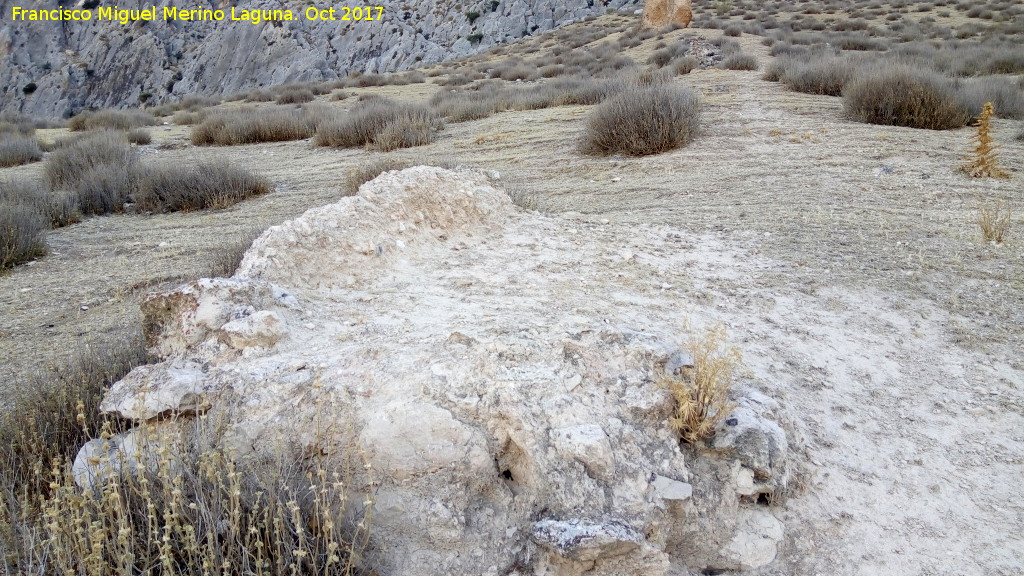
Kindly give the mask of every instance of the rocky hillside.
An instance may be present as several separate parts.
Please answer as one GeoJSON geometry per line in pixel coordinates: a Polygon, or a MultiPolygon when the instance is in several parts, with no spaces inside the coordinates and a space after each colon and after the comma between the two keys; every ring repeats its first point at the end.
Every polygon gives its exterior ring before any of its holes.
{"type": "Polygon", "coordinates": [[[57,0],[0,0],[0,109],[50,117],[66,116],[84,108],[159,103],[191,93],[221,94],[292,81],[332,80],[353,70],[369,72],[393,71],[458,57],[613,9],[639,6],[638,0],[446,0],[422,2],[383,0],[372,4],[384,10],[372,10],[373,21],[343,21],[346,9],[363,5],[354,3],[316,3],[281,0],[202,1],[183,5],[170,0],[117,2],[117,8],[131,10],[155,8],[156,19],[121,22],[103,17],[100,10],[109,4],[91,0],[59,4],[68,9],[89,9],[91,21],[33,21],[15,18],[14,9],[51,10],[58,7],[57,0]],[[223,10],[223,20],[164,20],[164,8],[171,7],[223,10]],[[231,19],[254,10],[289,10],[293,20],[252,21],[231,19]],[[311,20],[306,17],[308,8],[333,9],[336,20],[311,20]]]}

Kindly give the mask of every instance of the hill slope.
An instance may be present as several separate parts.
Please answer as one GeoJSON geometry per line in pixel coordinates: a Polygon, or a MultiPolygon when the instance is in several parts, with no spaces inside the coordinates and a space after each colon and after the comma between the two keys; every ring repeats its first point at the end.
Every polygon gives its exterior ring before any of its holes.
{"type": "Polygon", "coordinates": [[[345,5],[355,9],[358,3],[316,4],[290,1],[254,0],[203,2],[177,7],[223,10],[223,21],[164,20],[164,9],[177,4],[169,0],[152,3],[135,0],[116,4],[122,10],[156,9],[157,20],[124,23],[100,19],[99,7],[89,1],[61,5],[66,8],[90,9],[91,21],[14,21],[11,9],[50,10],[58,7],[56,0],[30,1],[0,0],[0,87],[0,108],[40,116],[65,116],[85,108],[134,105],[144,98],[153,104],[191,93],[222,94],[284,82],[332,80],[351,71],[388,72],[462,56],[490,46],[554,28],[590,15],[637,4],[636,0],[445,0],[438,2],[403,2],[384,0],[372,4],[383,8],[373,21],[343,21],[345,5]],[[231,19],[253,10],[288,9],[294,20],[253,22],[231,19]],[[334,8],[337,21],[307,20],[306,10],[312,6],[321,9],[334,8]]]}

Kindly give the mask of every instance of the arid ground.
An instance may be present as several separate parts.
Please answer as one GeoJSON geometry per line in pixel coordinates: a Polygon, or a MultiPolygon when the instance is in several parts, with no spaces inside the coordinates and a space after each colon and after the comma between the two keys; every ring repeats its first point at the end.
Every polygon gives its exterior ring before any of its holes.
{"type": "MultiPolygon", "coordinates": [[[[383,156],[426,162],[442,160],[500,172],[499,183],[532,196],[539,212],[575,214],[582,243],[629,237],[638,227],[664,234],[664,250],[688,252],[688,267],[654,272],[649,283],[677,294],[680,309],[703,321],[723,321],[764,391],[780,401],[798,421],[809,474],[777,513],[788,529],[780,559],[762,574],[896,574],[1019,575],[1024,565],[1024,376],[1024,143],[1013,138],[1024,122],[996,119],[993,130],[1010,180],[971,179],[955,170],[966,158],[974,128],[938,131],[860,124],[845,119],[840,98],[800,94],[760,79],[761,71],[697,70],[674,81],[697,89],[703,102],[701,137],[683,149],[641,158],[583,156],[576,147],[592,106],[569,106],[497,114],[485,119],[448,125],[433,144],[382,154],[356,149],[319,148],[306,141],[224,147],[192,147],[187,126],[157,126],[141,155],[182,163],[215,157],[258,171],[277,187],[272,193],[218,211],[95,217],[49,233],[50,254],[0,275],[0,381],[15,382],[93,347],[138,337],[139,302],[146,293],[211,273],[224,254],[263,229],[340,198],[346,171],[383,156]],[[975,221],[980,204],[1004,201],[1015,211],[1005,243],[985,243],[975,221]]],[[[355,90],[420,101],[439,89],[430,83],[355,90]]],[[[760,37],[744,34],[736,40],[764,66],[772,60],[760,37]]],[[[686,36],[718,37],[722,31],[695,28],[667,33],[663,42],[686,36]]],[[[0,176],[39,175],[39,163],[0,171],[0,176]]],[[[654,49],[652,38],[627,53],[640,62],[654,49]]],[[[612,276],[622,260],[611,255],[605,265],[612,276]]],[[[40,132],[42,139],[58,137],[62,130],[40,132]]]]}

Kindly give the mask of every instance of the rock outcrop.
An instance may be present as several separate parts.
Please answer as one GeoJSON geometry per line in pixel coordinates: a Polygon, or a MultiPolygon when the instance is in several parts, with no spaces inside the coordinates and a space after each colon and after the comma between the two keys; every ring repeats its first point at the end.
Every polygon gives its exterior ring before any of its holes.
{"type": "MultiPolygon", "coordinates": [[[[777,403],[749,389],[737,395],[738,407],[704,448],[684,447],[666,423],[674,407],[670,393],[656,384],[658,375],[692,361],[676,346],[680,298],[649,279],[676,257],[656,231],[632,231],[629,240],[587,222],[521,212],[480,173],[419,167],[385,174],[363,185],[358,194],[269,229],[251,246],[234,278],[201,280],[148,299],[144,306],[146,341],[159,363],[138,368],[111,388],[101,408],[138,421],[176,422],[200,410],[226,421],[224,441],[243,458],[289,443],[303,454],[326,441],[337,446],[349,469],[364,470],[350,485],[374,488],[373,540],[385,553],[367,559],[381,575],[517,574],[650,576],[698,570],[754,568],[772,562],[783,539],[783,526],[767,505],[785,493],[790,467],[785,415],[777,403]],[[308,423],[317,418],[320,434],[308,423]]],[[[75,472],[81,483],[90,483],[89,458],[103,451],[87,445],[75,472]]],[[[134,438],[114,441],[133,450],[122,461],[139,462],[134,438]]]]}
{"type": "Polygon", "coordinates": [[[642,16],[642,20],[645,26],[655,27],[676,26],[684,28],[688,27],[692,19],[692,5],[691,0],[645,0],[642,16]]]}
{"type": "Polygon", "coordinates": [[[190,94],[220,95],[294,81],[324,81],[344,77],[349,71],[387,72],[420,66],[470,54],[613,9],[633,6],[637,0],[501,0],[464,3],[379,1],[372,4],[384,8],[373,21],[344,21],[341,5],[335,6],[335,21],[306,18],[309,3],[270,0],[204,1],[183,5],[167,0],[128,0],[115,3],[119,9],[132,10],[155,7],[158,19],[121,22],[98,19],[98,10],[115,4],[88,0],[60,3],[63,8],[91,10],[91,21],[33,21],[12,19],[12,9],[55,9],[56,3],[46,0],[0,0],[0,109],[56,118],[90,107],[137,106],[142,101],[160,103],[190,94]],[[163,9],[172,6],[224,11],[224,20],[163,20],[163,9]],[[245,10],[289,9],[295,20],[250,22],[230,19],[245,10]],[[31,83],[36,90],[25,94],[31,83]]]}

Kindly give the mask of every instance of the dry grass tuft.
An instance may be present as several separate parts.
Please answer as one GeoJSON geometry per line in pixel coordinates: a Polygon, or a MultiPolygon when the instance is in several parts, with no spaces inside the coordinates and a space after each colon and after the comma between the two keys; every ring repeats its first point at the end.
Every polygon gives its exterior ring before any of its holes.
{"type": "Polygon", "coordinates": [[[980,206],[976,220],[982,232],[983,236],[986,241],[993,242],[997,244],[1003,243],[1009,230],[1012,215],[1010,209],[1001,202],[997,202],[994,204],[980,206]]]}
{"type": "MultiPolygon", "coordinates": [[[[260,458],[242,462],[219,440],[219,418],[199,417],[172,434],[147,423],[133,431],[138,451],[129,458],[117,450],[105,452],[89,464],[89,476],[80,478],[89,488],[77,486],[70,465],[80,447],[89,440],[112,446],[116,435],[127,431],[129,423],[97,412],[105,388],[145,360],[141,334],[136,333],[117,346],[93,348],[63,369],[49,369],[18,388],[11,409],[0,414],[0,547],[6,574],[78,574],[98,576],[152,573],[171,574],[314,574],[353,576],[366,573],[356,565],[367,542],[373,498],[352,482],[354,474],[346,464],[340,467],[329,437],[316,437],[318,449],[306,458],[288,446],[285,439],[260,458]]],[[[317,420],[318,432],[328,428],[317,420]]]]}
{"type": "Polygon", "coordinates": [[[670,420],[670,425],[686,443],[694,443],[710,436],[719,422],[735,408],[728,398],[735,374],[741,364],[741,356],[737,348],[727,345],[727,334],[723,325],[718,324],[701,333],[691,331],[683,347],[692,355],[692,366],[683,366],[679,375],[665,375],[661,382],[671,393],[676,403],[676,410],[670,420]]]}
{"type": "Polygon", "coordinates": [[[997,166],[996,146],[993,145],[993,139],[991,135],[991,117],[993,113],[993,106],[991,102],[986,102],[978,119],[978,127],[976,135],[971,138],[975,143],[971,161],[960,167],[961,171],[973,177],[1009,178],[1010,174],[997,166]]]}

